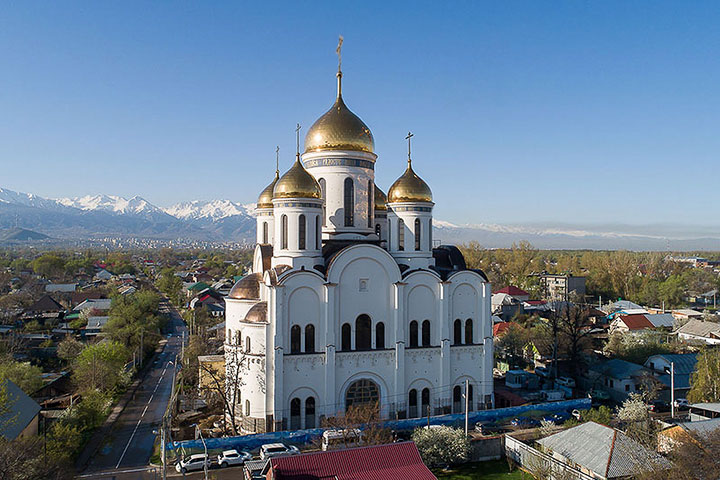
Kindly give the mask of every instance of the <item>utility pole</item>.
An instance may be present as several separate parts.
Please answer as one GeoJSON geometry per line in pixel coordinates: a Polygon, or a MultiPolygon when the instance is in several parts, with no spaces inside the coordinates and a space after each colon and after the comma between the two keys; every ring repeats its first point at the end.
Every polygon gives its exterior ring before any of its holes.
{"type": "Polygon", "coordinates": [[[466,437],[468,435],[469,421],[469,381],[467,378],[465,381],[465,433],[466,437]]]}
{"type": "Polygon", "coordinates": [[[431,408],[429,404],[427,407],[427,425],[429,429],[430,423],[430,418],[431,408]]]}
{"type": "Polygon", "coordinates": [[[166,480],[167,476],[166,475],[166,453],[165,449],[166,441],[166,418],[167,417],[163,416],[161,422],[161,428],[160,432],[161,440],[161,450],[162,480],[166,480]]]}
{"type": "Polygon", "coordinates": [[[670,368],[671,372],[671,418],[674,418],[675,408],[675,398],[674,377],[674,362],[671,362],[670,368]]]}

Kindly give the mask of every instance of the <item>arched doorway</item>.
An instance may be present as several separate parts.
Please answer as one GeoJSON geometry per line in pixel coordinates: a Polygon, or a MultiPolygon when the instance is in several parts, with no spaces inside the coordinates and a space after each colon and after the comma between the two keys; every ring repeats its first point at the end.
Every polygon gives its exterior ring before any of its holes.
{"type": "Polygon", "coordinates": [[[356,350],[371,350],[372,334],[372,321],[368,315],[362,314],[356,318],[356,350]]]}
{"type": "Polygon", "coordinates": [[[380,398],[380,391],[378,385],[374,382],[368,379],[363,379],[353,382],[347,389],[345,397],[345,401],[346,409],[351,406],[358,406],[370,404],[379,404],[380,398]]]}

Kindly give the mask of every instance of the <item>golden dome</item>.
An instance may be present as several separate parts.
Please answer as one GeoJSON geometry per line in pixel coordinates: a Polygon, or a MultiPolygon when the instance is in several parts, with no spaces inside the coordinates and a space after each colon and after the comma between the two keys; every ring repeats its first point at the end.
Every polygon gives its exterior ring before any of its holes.
{"type": "Polygon", "coordinates": [[[341,94],[338,94],[336,101],[330,109],[311,126],[305,138],[305,153],[332,150],[342,150],[357,151],[374,153],[374,140],[371,132],[364,122],[347,107],[343,101],[341,94]]]}
{"type": "Polygon", "coordinates": [[[259,273],[253,273],[243,277],[233,286],[228,294],[229,298],[244,300],[254,300],[260,298],[260,283],[262,280],[262,275],[259,273]]]}
{"type": "Polygon", "coordinates": [[[374,185],[374,210],[387,210],[387,197],[385,193],[376,185],[374,185]]]}
{"type": "Polygon", "coordinates": [[[408,161],[408,165],[406,170],[401,177],[396,180],[390,188],[388,194],[388,203],[407,202],[432,202],[432,193],[430,187],[414,172],[410,161],[408,161]]]}
{"type": "Polygon", "coordinates": [[[245,322],[254,323],[267,323],[267,302],[262,301],[258,303],[251,308],[247,313],[244,320],[245,322]]]}
{"type": "Polygon", "coordinates": [[[274,188],[279,178],[279,173],[277,170],[275,177],[271,183],[262,191],[258,199],[257,204],[257,208],[273,208],[272,200],[274,188]]]}
{"type": "Polygon", "coordinates": [[[315,178],[309,173],[306,170],[301,163],[298,156],[294,164],[275,184],[273,192],[273,198],[308,198],[321,199],[321,189],[319,184],[315,178]]]}

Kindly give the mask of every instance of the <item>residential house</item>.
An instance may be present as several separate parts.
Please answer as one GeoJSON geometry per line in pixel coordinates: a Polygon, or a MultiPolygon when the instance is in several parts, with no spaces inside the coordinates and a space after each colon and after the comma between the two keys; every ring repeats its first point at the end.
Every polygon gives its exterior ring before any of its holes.
{"type": "Polygon", "coordinates": [[[530,300],[530,294],[527,292],[517,287],[513,286],[507,286],[494,293],[500,293],[509,295],[514,298],[520,302],[525,302],[530,300]]]}
{"type": "Polygon", "coordinates": [[[615,332],[622,333],[635,332],[654,328],[654,326],[643,314],[636,314],[632,315],[617,315],[614,320],[610,323],[610,334],[617,333],[615,332]]]}
{"type": "Polygon", "coordinates": [[[567,301],[574,297],[583,298],[586,293],[586,278],[583,276],[574,276],[570,274],[549,274],[545,273],[539,275],[541,288],[545,299],[552,300],[562,300],[567,301]]]}
{"type": "Polygon", "coordinates": [[[673,329],[675,324],[675,318],[672,314],[666,313],[661,313],[651,314],[649,313],[644,315],[653,325],[656,328],[673,329]]]}
{"type": "Polygon", "coordinates": [[[619,300],[615,302],[605,306],[601,309],[608,313],[623,312],[630,313],[629,310],[642,310],[636,313],[648,313],[648,311],[639,305],[627,300],[619,300]]]}
{"type": "Polygon", "coordinates": [[[97,311],[109,311],[111,307],[111,299],[103,298],[97,299],[88,299],[82,302],[75,307],[73,311],[77,312],[90,311],[96,310],[97,311]]]}
{"type": "Polygon", "coordinates": [[[690,383],[691,377],[697,363],[697,354],[693,353],[686,354],[659,354],[650,356],[645,362],[644,366],[655,372],[656,377],[667,387],[661,393],[661,399],[667,401],[671,400],[670,390],[671,380],[670,376],[671,370],[671,364],[673,365],[674,377],[675,398],[685,398],[690,388],[690,383]]]}
{"type": "Polygon", "coordinates": [[[81,336],[84,338],[97,336],[102,333],[102,330],[109,320],[109,316],[88,316],[88,322],[86,326],[82,328],[81,332],[81,336]]]}
{"type": "Polygon", "coordinates": [[[658,437],[658,450],[662,453],[669,453],[679,444],[683,444],[689,442],[699,442],[703,440],[703,437],[719,429],[720,429],[720,418],[714,418],[712,419],[678,423],[659,432],[658,437]]]}
{"type": "Polygon", "coordinates": [[[94,275],[94,280],[99,281],[108,281],[113,278],[113,274],[103,268],[102,268],[94,275]]]}
{"type": "Polygon", "coordinates": [[[22,439],[37,435],[38,431],[39,415],[41,409],[40,405],[31,398],[12,381],[6,380],[0,388],[6,389],[7,399],[7,410],[4,414],[0,415],[0,436],[10,441],[20,438],[22,439]]]}
{"type": "Polygon", "coordinates": [[[271,457],[262,471],[263,476],[268,480],[329,479],[338,480],[366,480],[389,479],[433,480],[437,478],[424,464],[414,442],[401,442],[389,444],[302,454],[291,456],[271,457]]]}
{"type": "Polygon", "coordinates": [[[126,285],[119,288],[118,291],[119,294],[124,296],[129,295],[136,293],[137,289],[137,288],[131,285],[126,285]]]}
{"type": "Polygon", "coordinates": [[[64,311],[66,307],[64,307],[49,295],[43,295],[42,297],[26,309],[26,314],[33,316],[58,317],[60,313],[64,311]]]}
{"type": "MultiPolygon", "coordinates": [[[[603,480],[630,478],[642,472],[664,470],[670,468],[670,461],[627,436],[621,431],[593,422],[587,422],[538,440],[539,450],[545,453],[546,457],[540,456],[535,457],[546,459],[558,476],[568,477],[559,472],[581,473],[571,478],[588,478],[603,480]]],[[[509,447],[513,448],[515,442],[511,441],[509,447]]]]}
{"type": "Polygon", "coordinates": [[[208,288],[198,293],[189,303],[190,309],[194,310],[203,307],[207,309],[208,313],[215,317],[221,317],[225,311],[225,302],[223,296],[210,288],[208,288]]]}
{"type": "Polygon", "coordinates": [[[587,389],[599,389],[607,391],[611,398],[616,402],[620,403],[627,399],[630,393],[641,391],[644,384],[652,381],[653,376],[653,371],[643,366],[620,359],[613,359],[590,366],[587,372],[587,389]]]}
{"type": "Polygon", "coordinates": [[[695,310],[689,309],[680,309],[672,311],[672,315],[676,320],[681,321],[685,321],[693,319],[702,319],[703,313],[695,310]]]}
{"type": "Polygon", "coordinates": [[[706,420],[720,418],[720,403],[697,403],[695,404],[691,404],[689,410],[689,414],[691,422],[701,421],[706,420]]]}
{"type": "Polygon", "coordinates": [[[695,343],[704,343],[710,345],[716,345],[720,344],[720,323],[708,322],[700,320],[692,319],[676,330],[679,339],[695,343]]]}
{"type": "Polygon", "coordinates": [[[507,293],[496,293],[491,296],[492,314],[497,315],[505,321],[509,321],[517,315],[524,313],[523,303],[507,293]]]}
{"type": "Polygon", "coordinates": [[[45,292],[51,293],[53,292],[70,293],[75,292],[77,287],[77,283],[61,284],[50,283],[50,284],[45,285],[45,292]]]}

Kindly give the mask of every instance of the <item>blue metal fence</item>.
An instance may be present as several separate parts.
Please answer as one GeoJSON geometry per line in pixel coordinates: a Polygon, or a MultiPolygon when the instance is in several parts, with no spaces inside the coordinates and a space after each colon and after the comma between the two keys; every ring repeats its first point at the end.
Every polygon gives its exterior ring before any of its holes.
{"type": "MultiPolygon", "coordinates": [[[[320,438],[325,429],[319,428],[305,430],[272,432],[239,436],[205,439],[208,450],[225,449],[252,450],[257,449],[263,444],[280,442],[292,445],[301,446],[307,445],[320,438]]],[[[520,416],[530,411],[549,414],[577,409],[582,410],[591,408],[591,402],[588,398],[578,399],[489,410],[470,412],[469,421],[472,426],[477,422],[495,422],[520,416]]],[[[384,422],[384,426],[398,431],[403,430],[410,430],[427,425],[428,421],[426,417],[420,418],[388,421],[384,422]]],[[[433,425],[440,425],[459,426],[464,425],[465,414],[449,414],[438,416],[431,416],[429,423],[433,425]]],[[[167,443],[167,449],[202,450],[203,446],[201,439],[167,443]]]]}

